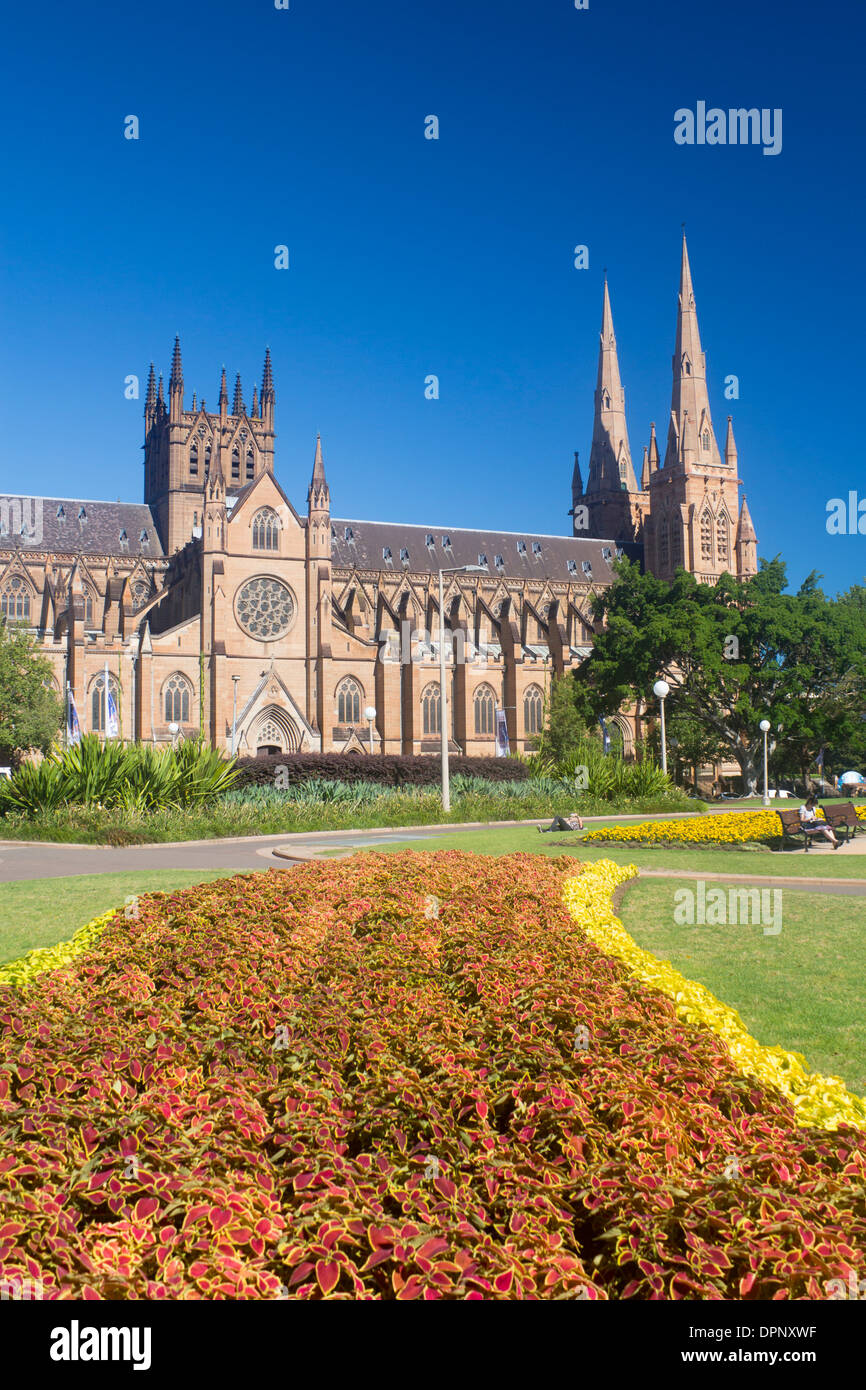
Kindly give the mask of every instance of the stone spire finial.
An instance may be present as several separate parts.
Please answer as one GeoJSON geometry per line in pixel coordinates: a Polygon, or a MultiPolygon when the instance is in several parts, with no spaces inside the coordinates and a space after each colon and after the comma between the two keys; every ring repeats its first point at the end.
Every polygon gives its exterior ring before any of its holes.
{"type": "Polygon", "coordinates": [[[727,418],[727,432],[725,448],[725,463],[730,466],[736,467],[738,459],[738,453],[733,431],[732,418],[729,414],[727,418]]]}
{"type": "Polygon", "coordinates": [[[232,414],[239,417],[244,411],[244,407],[241,380],[241,374],[237,373],[234,393],[234,397],[232,409],[232,414]]]}

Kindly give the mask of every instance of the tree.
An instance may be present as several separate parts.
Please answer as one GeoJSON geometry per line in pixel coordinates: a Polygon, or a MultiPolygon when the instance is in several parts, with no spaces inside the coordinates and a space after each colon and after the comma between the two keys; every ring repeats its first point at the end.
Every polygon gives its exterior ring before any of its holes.
{"type": "Polygon", "coordinates": [[[578,710],[576,686],[571,673],[553,677],[547,702],[543,732],[538,741],[538,751],[558,762],[577,747],[587,731],[585,724],[578,710]]]}
{"type": "Polygon", "coordinates": [[[21,628],[11,626],[0,616],[0,761],[16,766],[27,752],[38,750],[44,753],[48,751],[62,724],[64,713],[63,705],[51,687],[51,666],[48,660],[40,655],[37,642],[21,628]]]}
{"type": "Polygon", "coordinates": [[[663,675],[672,689],[667,704],[668,717],[693,721],[724,754],[739,764],[746,792],[755,793],[763,740],[759,724],[766,717],[774,730],[777,754],[783,750],[805,771],[824,747],[854,746],[863,729],[862,713],[866,683],[866,594],[856,591],[833,602],[818,589],[816,575],[810,575],[795,595],[785,593],[785,566],[779,559],[762,563],[758,575],[745,582],[724,574],[715,585],[702,584],[681,569],[669,584],[625,561],[616,563],[617,582],[594,600],[595,616],[605,624],[580,672],[584,702],[602,714],[611,712],[627,701],[648,700],[654,681],[663,675]]]}

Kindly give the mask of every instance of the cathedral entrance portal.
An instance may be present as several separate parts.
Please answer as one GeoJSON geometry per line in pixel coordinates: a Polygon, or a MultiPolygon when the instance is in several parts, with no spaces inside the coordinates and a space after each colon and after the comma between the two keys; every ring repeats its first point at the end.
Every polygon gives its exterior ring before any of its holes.
{"type": "Polygon", "coordinates": [[[249,729],[246,741],[250,747],[254,747],[257,755],[291,753],[299,750],[301,739],[297,727],[287,711],[272,705],[261,712],[254,720],[249,729]]]}

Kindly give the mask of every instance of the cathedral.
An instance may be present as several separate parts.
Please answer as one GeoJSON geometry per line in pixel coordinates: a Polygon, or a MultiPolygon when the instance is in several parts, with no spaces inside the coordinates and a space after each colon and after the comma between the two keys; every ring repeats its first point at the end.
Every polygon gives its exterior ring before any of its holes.
{"type": "MultiPolygon", "coordinates": [[[[129,504],[42,497],[0,500],[0,613],[29,629],[52,664],[57,693],[73,695],[82,731],[104,732],[106,670],[123,739],[160,743],[201,734],[214,745],[241,755],[302,751],[433,753],[440,749],[439,590],[443,574],[447,662],[449,745],[454,754],[494,755],[498,712],[504,711],[511,751],[527,750],[540,728],[551,675],[578,668],[593,647],[592,595],[613,582],[612,561],[625,553],[665,580],[681,567],[708,583],[727,571],[745,579],[756,572],[756,538],[744,496],[740,503],[737,453],[730,416],[722,455],[713,426],[688,253],[683,239],[670,417],[663,461],[653,424],[638,481],[631,454],[608,285],[605,279],[592,443],[585,488],[575,454],[570,537],[345,519],[334,516],[321,439],[317,440],[305,511],[296,510],[275,472],[275,391],[270,352],[248,408],[239,375],[230,405],[224,370],[216,412],[194,396],[186,409],[181,346],[176,338],[166,397],[151,365],[144,412],[144,502],[129,504]]],[[[642,705],[608,720],[608,731],[627,754],[641,733],[642,705]]]]}

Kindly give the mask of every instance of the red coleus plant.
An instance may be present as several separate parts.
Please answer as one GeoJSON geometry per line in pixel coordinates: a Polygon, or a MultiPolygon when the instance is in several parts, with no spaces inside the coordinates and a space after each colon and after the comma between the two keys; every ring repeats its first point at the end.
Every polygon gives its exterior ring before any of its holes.
{"type": "Polygon", "coordinates": [[[0,1280],[37,1279],[48,1298],[319,1299],[813,1298],[826,1296],[827,1280],[864,1272],[866,1137],[850,1129],[831,1134],[798,1128],[787,1100],[740,1076],[715,1035],[680,1024],[669,1001],[628,977],[623,967],[597,949],[561,905],[562,878],[575,864],[521,855],[498,861],[452,852],[366,856],[279,873],[243,876],[140,901],[137,919],[116,918],[86,955],[18,990],[0,988],[0,1280]]]}

